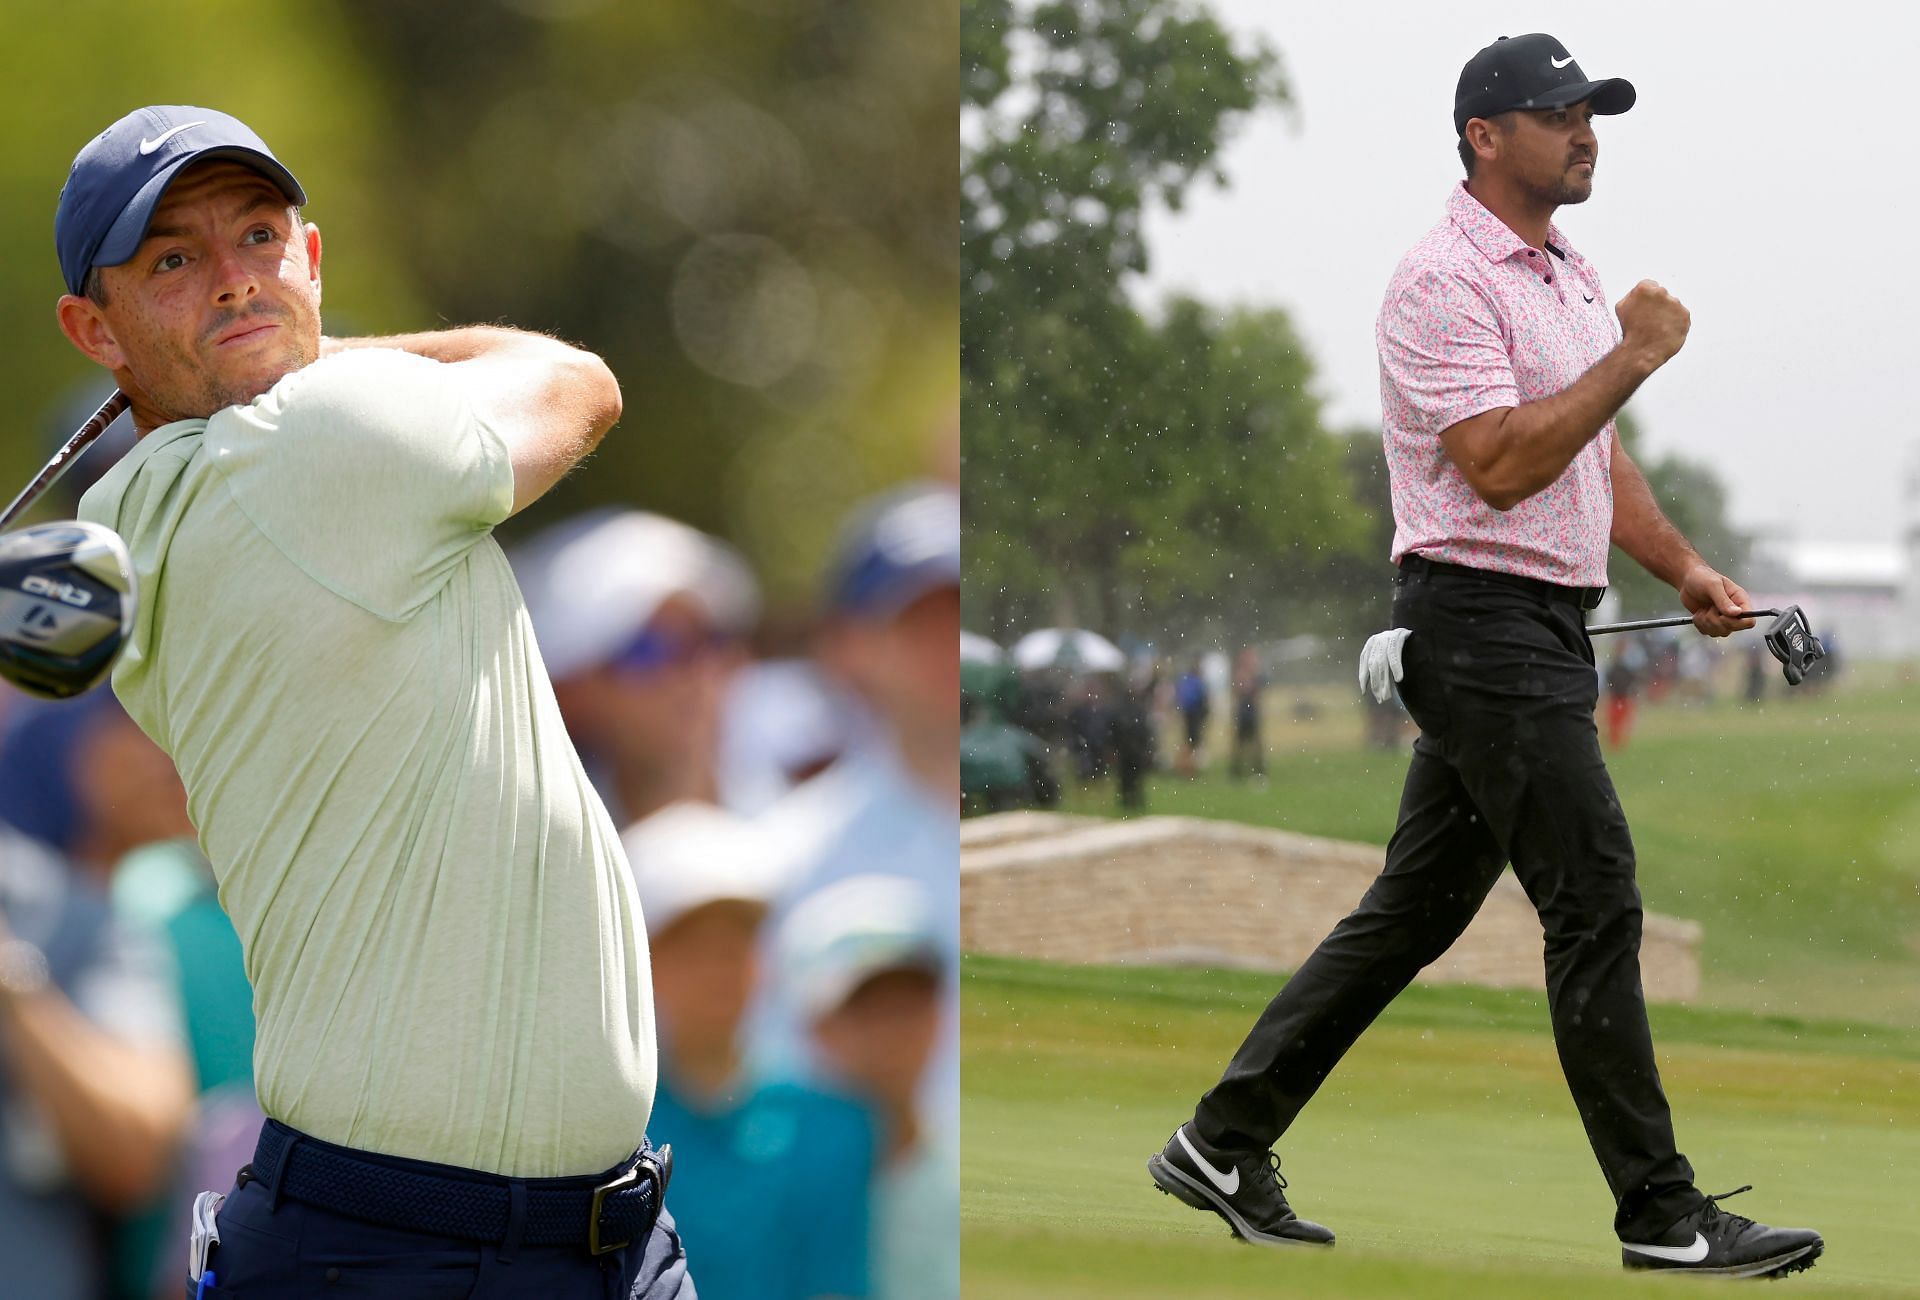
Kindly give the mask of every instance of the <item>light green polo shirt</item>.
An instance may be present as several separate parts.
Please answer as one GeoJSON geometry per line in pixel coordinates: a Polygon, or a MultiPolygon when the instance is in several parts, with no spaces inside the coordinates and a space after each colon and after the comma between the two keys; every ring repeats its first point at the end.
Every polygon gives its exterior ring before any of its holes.
{"type": "Polygon", "coordinates": [[[254,1074],[265,1113],[309,1134],[350,1147],[520,1176],[571,1175],[602,1170],[628,1156],[643,1134],[655,1087],[655,1037],[645,929],[620,841],[565,732],[514,576],[489,530],[511,513],[513,479],[506,445],[465,400],[456,368],[391,350],[352,350],[289,375],[251,404],[156,429],[83,498],[80,515],[118,530],[133,555],[141,595],[134,633],[112,680],[130,714],[175,760],[224,905],[242,941],[258,1019],[254,1074]]]}

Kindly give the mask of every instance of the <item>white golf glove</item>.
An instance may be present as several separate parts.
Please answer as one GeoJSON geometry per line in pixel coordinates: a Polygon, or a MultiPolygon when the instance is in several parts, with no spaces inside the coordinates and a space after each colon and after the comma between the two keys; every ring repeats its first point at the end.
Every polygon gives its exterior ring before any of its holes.
{"type": "Polygon", "coordinates": [[[1362,692],[1370,692],[1377,702],[1384,703],[1392,696],[1394,684],[1404,679],[1403,648],[1411,630],[1395,628],[1376,634],[1366,641],[1360,657],[1358,679],[1362,692]]]}

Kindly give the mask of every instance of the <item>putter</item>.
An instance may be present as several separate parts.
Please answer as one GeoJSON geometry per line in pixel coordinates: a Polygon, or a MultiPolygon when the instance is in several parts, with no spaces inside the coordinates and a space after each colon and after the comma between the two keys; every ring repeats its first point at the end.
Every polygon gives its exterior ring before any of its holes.
{"type": "MultiPolygon", "coordinates": [[[[66,699],[91,689],[107,676],[132,631],[135,609],[134,573],[126,545],[114,531],[92,523],[63,520],[0,534],[0,677],[29,694],[49,699],[66,699]]],[[[128,405],[127,398],[116,390],[0,515],[0,529],[4,529],[40,498],[128,405]]]]}
{"type": "MultiPolygon", "coordinates": [[[[1802,609],[1797,605],[1790,605],[1782,609],[1760,609],[1745,611],[1743,617],[1773,616],[1774,621],[1762,635],[1766,647],[1783,666],[1783,672],[1788,685],[1798,685],[1814,663],[1825,657],[1824,646],[1811,631],[1802,609]]],[[[1587,629],[1589,636],[1689,625],[1693,623],[1693,615],[1683,614],[1658,618],[1592,626],[1587,629]]]]}

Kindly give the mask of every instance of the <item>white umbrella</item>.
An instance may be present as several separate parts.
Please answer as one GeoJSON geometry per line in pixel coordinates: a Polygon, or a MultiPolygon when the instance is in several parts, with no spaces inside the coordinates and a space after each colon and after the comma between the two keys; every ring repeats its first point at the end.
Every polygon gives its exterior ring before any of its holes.
{"type": "Polygon", "coordinates": [[[1125,667],[1126,657],[1113,643],[1095,633],[1081,629],[1049,628],[1030,633],[1014,645],[1011,652],[1015,664],[1022,669],[1061,667],[1093,672],[1118,671],[1125,667]]]}
{"type": "Polygon", "coordinates": [[[959,634],[959,659],[964,663],[997,664],[1003,662],[1006,656],[1005,652],[998,644],[983,636],[962,629],[959,634]]]}

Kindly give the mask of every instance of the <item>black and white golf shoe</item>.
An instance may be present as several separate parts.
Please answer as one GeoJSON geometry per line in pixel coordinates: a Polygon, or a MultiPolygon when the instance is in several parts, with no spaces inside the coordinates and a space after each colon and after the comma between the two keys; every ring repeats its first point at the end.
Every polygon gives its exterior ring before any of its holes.
{"type": "Polygon", "coordinates": [[[1286,1180],[1279,1174],[1279,1157],[1271,1151],[1228,1152],[1212,1147],[1199,1138],[1191,1122],[1181,1125],[1162,1151],[1148,1158],[1147,1169],[1159,1188],[1190,1206],[1221,1215],[1237,1238],[1252,1244],[1271,1246],[1310,1245],[1331,1246],[1336,1238],[1329,1229],[1297,1217],[1284,1195],[1286,1180]]]}
{"type": "Polygon", "coordinates": [[[1823,1238],[1814,1230],[1773,1228],[1721,1210],[1717,1202],[1752,1189],[1746,1186],[1708,1199],[1703,1206],[1674,1225],[1656,1241],[1646,1243],[1622,1242],[1622,1260],[1626,1268],[1656,1270],[1738,1278],[1780,1277],[1812,1267],[1824,1248],[1823,1238]]]}

